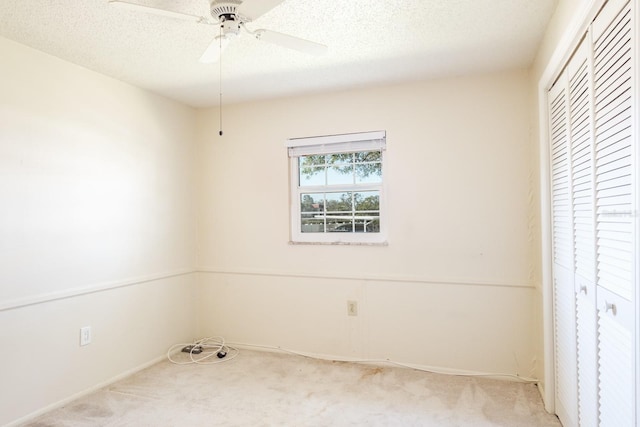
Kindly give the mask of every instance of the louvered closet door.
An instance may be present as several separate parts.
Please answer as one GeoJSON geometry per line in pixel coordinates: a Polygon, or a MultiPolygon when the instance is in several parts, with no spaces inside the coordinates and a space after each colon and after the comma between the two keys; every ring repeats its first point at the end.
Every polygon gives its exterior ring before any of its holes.
{"type": "Polygon", "coordinates": [[[576,306],[578,409],[579,426],[583,427],[598,426],[597,343],[596,294],[595,219],[594,194],[594,148],[592,66],[590,38],[587,36],[576,51],[566,69],[569,82],[569,140],[571,164],[571,194],[573,222],[574,274],[574,287],[576,306]]]}
{"type": "Polygon", "coordinates": [[[633,113],[632,84],[632,23],[631,2],[611,0],[593,23],[594,55],[596,192],[597,260],[599,359],[599,386],[600,422],[602,426],[635,426],[634,316],[635,280],[635,246],[633,215],[636,209],[634,196],[637,164],[634,166],[634,142],[632,132],[633,113]]]}
{"type": "Polygon", "coordinates": [[[565,75],[563,75],[549,92],[549,104],[551,139],[551,166],[553,253],[554,321],[556,395],[555,402],[557,414],[564,425],[572,426],[577,424],[577,372],[575,296],[573,278],[573,237],[569,137],[568,109],[569,98],[565,75]]]}

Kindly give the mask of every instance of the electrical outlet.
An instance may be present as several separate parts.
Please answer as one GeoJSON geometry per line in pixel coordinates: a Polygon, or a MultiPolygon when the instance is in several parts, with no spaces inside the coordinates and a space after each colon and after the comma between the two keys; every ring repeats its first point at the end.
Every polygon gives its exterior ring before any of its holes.
{"type": "Polygon", "coordinates": [[[358,314],[358,308],[357,301],[353,301],[349,300],[351,301],[347,301],[347,314],[350,316],[357,316],[358,314]]]}
{"type": "Polygon", "coordinates": [[[87,326],[80,328],[80,346],[85,346],[91,343],[91,326],[87,326]]]}

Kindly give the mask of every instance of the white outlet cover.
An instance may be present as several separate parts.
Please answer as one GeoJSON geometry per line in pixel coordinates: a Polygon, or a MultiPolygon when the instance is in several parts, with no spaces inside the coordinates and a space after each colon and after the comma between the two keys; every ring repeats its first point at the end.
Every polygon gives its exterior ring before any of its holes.
{"type": "Polygon", "coordinates": [[[85,346],[91,343],[91,328],[90,326],[86,326],[81,328],[80,329],[80,346],[85,346]]]}

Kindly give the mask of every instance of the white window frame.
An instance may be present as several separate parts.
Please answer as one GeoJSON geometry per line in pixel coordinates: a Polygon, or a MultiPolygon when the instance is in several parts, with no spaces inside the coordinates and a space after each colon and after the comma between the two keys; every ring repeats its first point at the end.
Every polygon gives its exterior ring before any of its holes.
{"type": "Polygon", "coordinates": [[[385,165],[386,131],[381,131],[287,139],[286,145],[290,162],[290,242],[294,244],[298,243],[307,244],[362,244],[387,245],[387,224],[385,188],[385,165]],[[307,192],[331,192],[378,191],[380,199],[380,231],[372,233],[361,232],[329,233],[301,233],[301,195],[307,192]],[[376,151],[381,150],[382,182],[376,183],[322,186],[312,187],[301,187],[299,181],[299,156],[355,152],[364,151],[376,151]]]}

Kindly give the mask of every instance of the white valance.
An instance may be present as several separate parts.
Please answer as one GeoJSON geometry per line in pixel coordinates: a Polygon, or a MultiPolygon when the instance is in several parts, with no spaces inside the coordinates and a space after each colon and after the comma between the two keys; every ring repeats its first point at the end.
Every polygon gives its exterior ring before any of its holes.
{"type": "Polygon", "coordinates": [[[333,135],[309,137],[297,138],[291,138],[287,140],[286,145],[288,149],[289,157],[295,157],[307,155],[311,155],[368,151],[384,150],[386,147],[386,131],[374,131],[368,132],[333,135]]]}

